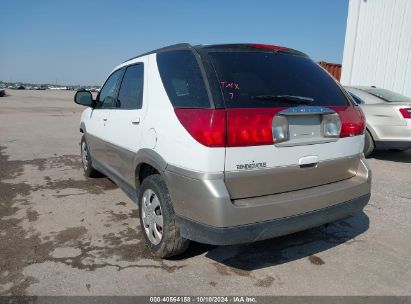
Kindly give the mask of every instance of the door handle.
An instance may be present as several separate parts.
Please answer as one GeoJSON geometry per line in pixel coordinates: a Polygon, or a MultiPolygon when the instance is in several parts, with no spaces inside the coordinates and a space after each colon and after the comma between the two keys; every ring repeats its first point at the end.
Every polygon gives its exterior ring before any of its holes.
{"type": "Polygon", "coordinates": [[[104,120],[102,121],[105,121],[106,123],[107,119],[106,117],[102,119],[104,120]]]}
{"type": "Polygon", "coordinates": [[[130,122],[134,125],[138,125],[140,122],[140,118],[137,118],[131,121],[133,122],[130,122]]]}
{"type": "Polygon", "coordinates": [[[300,168],[314,168],[318,166],[318,162],[319,162],[318,156],[312,155],[314,156],[309,156],[303,157],[299,159],[299,164],[300,168]]]}

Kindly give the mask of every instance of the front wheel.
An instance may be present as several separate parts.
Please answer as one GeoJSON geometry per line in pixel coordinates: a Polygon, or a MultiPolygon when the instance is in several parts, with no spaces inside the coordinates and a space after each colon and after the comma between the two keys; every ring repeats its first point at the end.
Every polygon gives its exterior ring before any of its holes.
{"type": "Polygon", "coordinates": [[[85,139],[85,138],[84,134],[81,139],[81,154],[82,162],[84,173],[86,177],[95,177],[99,175],[99,172],[92,167],[92,163],[87,143],[85,139]]]}
{"type": "Polygon", "coordinates": [[[161,258],[171,257],[180,254],[186,250],[190,241],[180,236],[179,228],[176,223],[175,215],[168,190],[164,181],[159,174],[153,174],[144,179],[140,189],[138,201],[141,228],[145,238],[153,254],[161,258]]]}

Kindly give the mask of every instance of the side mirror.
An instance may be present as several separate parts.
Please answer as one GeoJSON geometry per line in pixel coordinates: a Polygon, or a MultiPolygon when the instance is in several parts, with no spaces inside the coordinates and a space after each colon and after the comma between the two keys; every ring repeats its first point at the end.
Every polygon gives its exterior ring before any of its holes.
{"type": "Polygon", "coordinates": [[[92,107],[94,102],[93,99],[91,92],[84,90],[80,91],[77,91],[74,97],[75,104],[76,103],[85,106],[92,107]]]}

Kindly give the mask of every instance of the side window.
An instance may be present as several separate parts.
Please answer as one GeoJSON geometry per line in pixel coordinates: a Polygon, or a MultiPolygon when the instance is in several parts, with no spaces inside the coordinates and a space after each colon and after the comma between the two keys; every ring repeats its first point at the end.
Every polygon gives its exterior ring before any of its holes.
{"type": "Polygon", "coordinates": [[[111,108],[113,105],[114,98],[115,96],[117,83],[122,73],[122,70],[117,70],[117,71],[110,75],[110,76],[105,83],[100,92],[98,98],[96,108],[111,108]]]}
{"type": "Polygon", "coordinates": [[[127,67],[126,71],[123,78],[120,89],[117,101],[117,108],[126,109],[141,109],[142,107],[143,94],[144,76],[144,64],[138,64],[127,67]]]}
{"type": "Polygon", "coordinates": [[[157,62],[160,74],[164,87],[171,102],[175,108],[210,108],[210,102],[207,93],[202,75],[196,59],[192,51],[188,50],[178,50],[174,51],[162,52],[157,54],[157,62]]]}
{"type": "Polygon", "coordinates": [[[365,102],[357,96],[354,94],[350,92],[349,93],[350,95],[354,100],[357,105],[361,105],[366,103],[365,102]]]}

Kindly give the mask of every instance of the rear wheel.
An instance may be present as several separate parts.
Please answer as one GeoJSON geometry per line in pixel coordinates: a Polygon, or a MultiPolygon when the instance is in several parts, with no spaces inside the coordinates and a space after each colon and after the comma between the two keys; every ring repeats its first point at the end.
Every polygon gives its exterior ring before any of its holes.
{"type": "Polygon", "coordinates": [[[85,137],[83,134],[81,141],[81,153],[82,163],[84,171],[85,176],[88,177],[94,177],[98,176],[99,172],[92,167],[92,161],[90,155],[90,154],[87,143],[85,139],[85,137]]]}
{"type": "Polygon", "coordinates": [[[185,251],[189,245],[189,240],[182,238],[180,234],[179,228],[176,223],[175,215],[166,185],[160,175],[154,174],[144,179],[140,189],[139,200],[139,211],[141,228],[145,238],[153,254],[161,258],[171,257],[179,254],[185,251]]]}
{"type": "Polygon", "coordinates": [[[370,156],[373,152],[375,148],[375,144],[373,139],[371,135],[367,129],[365,132],[365,139],[364,150],[364,154],[366,157],[370,156]]]}

